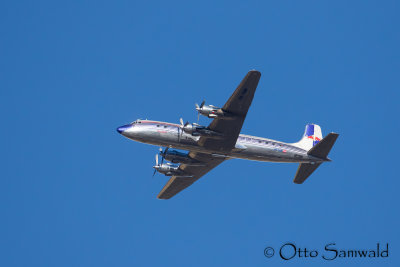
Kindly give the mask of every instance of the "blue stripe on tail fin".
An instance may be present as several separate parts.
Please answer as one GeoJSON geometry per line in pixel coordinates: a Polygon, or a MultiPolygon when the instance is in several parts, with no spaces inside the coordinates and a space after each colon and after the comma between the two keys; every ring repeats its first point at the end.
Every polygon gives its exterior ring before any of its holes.
{"type": "Polygon", "coordinates": [[[307,124],[306,126],[305,135],[308,136],[313,136],[314,134],[314,124],[307,124]]]}

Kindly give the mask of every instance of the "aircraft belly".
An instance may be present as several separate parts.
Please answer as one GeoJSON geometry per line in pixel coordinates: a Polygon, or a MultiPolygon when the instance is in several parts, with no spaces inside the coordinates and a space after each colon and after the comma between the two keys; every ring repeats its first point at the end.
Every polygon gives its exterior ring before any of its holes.
{"type": "Polygon", "coordinates": [[[278,149],[270,149],[263,147],[248,145],[246,149],[239,152],[233,152],[231,155],[232,157],[257,161],[280,162],[310,162],[306,154],[300,153],[296,153],[289,151],[278,149]]]}
{"type": "MultiPolygon", "coordinates": [[[[148,131],[140,136],[137,135],[134,140],[141,142],[158,146],[164,146],[178,149],[194,151],[204,153],[220,153],[198,145],[195,138],[187,134],[182,134],[178,140],[178,133],[170,131],[148,131]]],[[[246,144],[246,149],[231,152],[225,155],[228,157],[258,161],[275,162],[310,162],[309,157],[303,153],[288,151],[284,152],[280,149],[269,149],[269,148],[246,144]]]]}

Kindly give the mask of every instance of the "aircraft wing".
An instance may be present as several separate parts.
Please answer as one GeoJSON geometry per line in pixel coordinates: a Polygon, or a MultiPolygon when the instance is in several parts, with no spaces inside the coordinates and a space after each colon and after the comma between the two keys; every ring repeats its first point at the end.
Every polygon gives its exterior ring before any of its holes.
{"type": "Polygon", "coordinates": [[[225,160],[225,158],[218,157],[218,158],[213,157],[211,154],[207,154],[195,152],[189,152],[189,157],[190,157],[199,161],[199,164],[192,165],[188,164],[181,164],[179,169],[185,172],[189,176],[194,176],[192,177],[182,177],[174,176],[170,178],[170,179],[158,195],[157,197],[160,199],[168,199],[172,197],[181,191],[193,184],[197,180],[214,168],[225,160]]]}
{"type": "MultiPolygon", "coordinates": [[[[198,145],[208,148],[212,151],[229,151],[234,148],[249,108],[252,102],[257,85],[261,76],[260,72],[254,70],[249,71],[232,95],[221,109],[229,114],[229,118],[215,118],[208,127],[211,130],[221,133],[223,137],[218,139],[204,136],[199,138],[198,145]]],[[[215,157],[209,154],[194,152],[189,152],[189,157],[193,158],[202,163],[198,165],[185,164],[181,164],[179,169],[185,172],[189,176],[194,177],[183,177],[173,176],[167,183],[158,195],[158,199],[169,199],[192,184],[226,159],[222,157],[215,157]]]]}
{"type": "Polygon", "coordinates": [[[211,137],[203,136],[199,139],[198,144],[211,150],[218,151],[229,151],[234,148],[249,108],[252,102],[261,74],[260,72],[253,70],[248,72],[237,88],[222,108],[223,111],[231,115],[231,118],[218,117],[214,119],[208,127],[211,130],[223,134],[223,138],[218,139],[211,137]]]}

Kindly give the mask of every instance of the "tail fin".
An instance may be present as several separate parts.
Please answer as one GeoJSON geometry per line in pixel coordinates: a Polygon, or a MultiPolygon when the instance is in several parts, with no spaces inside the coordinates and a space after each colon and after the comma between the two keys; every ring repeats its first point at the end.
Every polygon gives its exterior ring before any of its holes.
{"type": "Polygon", "coordinates": [[[299,142],[292,144],[298,147],[308,151],[309,150],[319,142],[321,141],[322,137],[322,132],[320,126],[315,124],[307,124],[305,128],[305,130],[304,134],[302,138],[299,142]]]}
{"type": "MultiPolygon", "coordinates": [[[[307,154],[324,160],[329,160],[327,156],[334,144],[339,135],[340,134],[334,133],[330,133],[307,152],[307,154]]],[[[321,162],[317,163],[300,163],[293,182],[297,184],[301,184],[323,163],[321,162]]]]}

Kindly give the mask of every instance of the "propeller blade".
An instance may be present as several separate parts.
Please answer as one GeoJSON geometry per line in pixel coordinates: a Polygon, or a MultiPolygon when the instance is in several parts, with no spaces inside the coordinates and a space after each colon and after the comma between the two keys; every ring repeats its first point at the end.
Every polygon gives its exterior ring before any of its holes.
{"type": "Polygon", "coordinates": [[[200,112],[198,110],[197,122],[199,122],[200,114],[200,112]]]}
{"type": "Polygon", "coordinates": [[[200,109],[199,105],[196,103],[195,102],[196,109],[200,109]]]}
{"type": "Polygon", "coordinates": [[[180,139],[182,135],[183,131],[184,123],[183,124],[183,120],[181,117],[180,120],[179,119],[181,125],[180,126],[178,129],[178,142],[180,142],[180,139]]]}
{"type": "Polygon", "coordinates": [[[155,168],[152,176],[153,178],[156,173],[157,171],[155,168]]]}
{"type": "Polygon", "coordinates": [[[160,155],[161,155],[165,157],[167,150],[168,152],[169,147],[168,146],[166,147],[165,148],[163,152],[162,147],[159,148],[160,155]]]}
{"type": "Polygon", "coordinates": [[[156,166],[160,165],[158,163],[158,155],[157,153],[155,157],[156,165],[156,166]]]}
{"type": "Polygon", "coordinates": [[[205,101],[204,99],[200,106],[201,109],[204,105],[205,103],[205,101]]]}
{"type": "Polygon", "coordinates": [[[163,153],[162,151],[162,158],[161,165],[162,165],[165,158],[166,152],[168,151],[169,147],[166,147],[164,151],[163,153]]]}

